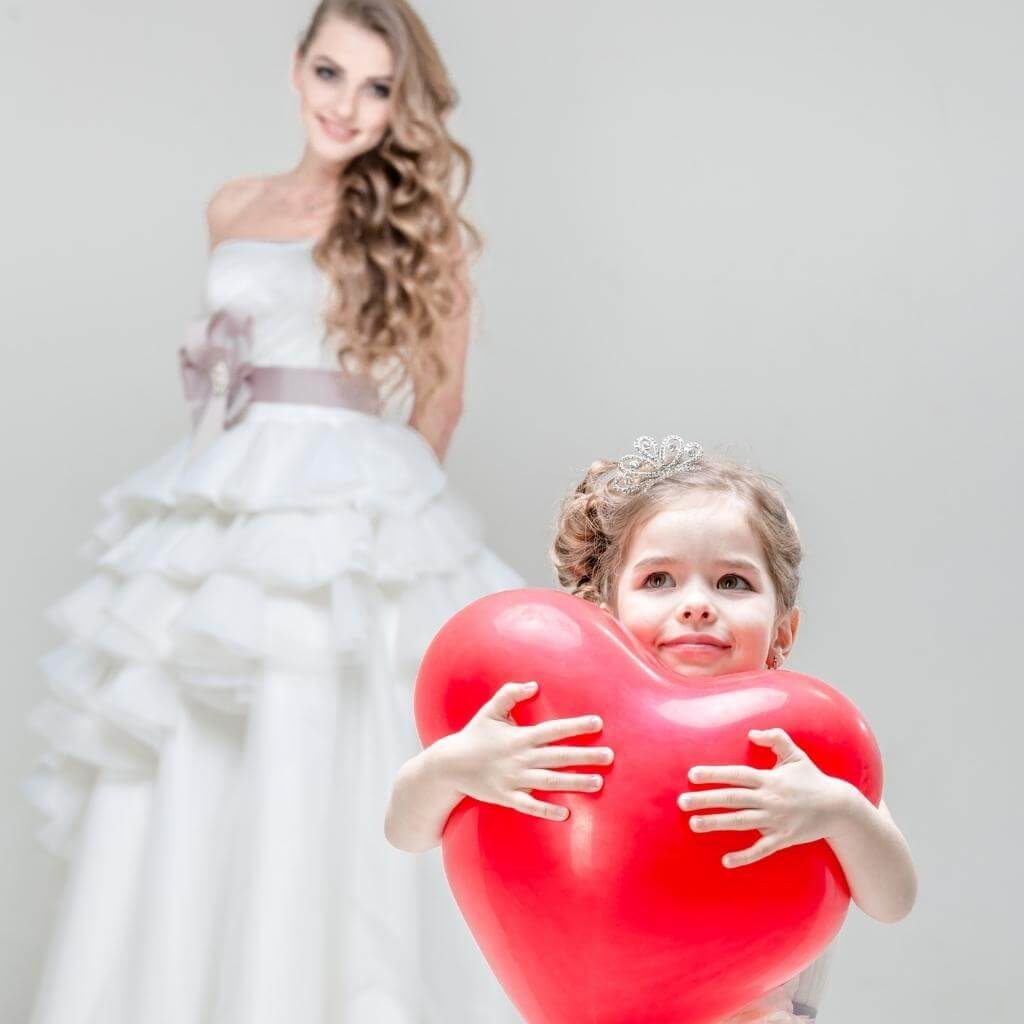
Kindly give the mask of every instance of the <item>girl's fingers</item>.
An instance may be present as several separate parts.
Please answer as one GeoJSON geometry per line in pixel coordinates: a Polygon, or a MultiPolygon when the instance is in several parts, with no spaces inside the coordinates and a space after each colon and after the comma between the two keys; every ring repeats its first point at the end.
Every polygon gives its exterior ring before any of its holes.
{"type": "Polygon", "coordinates": [[[738,852],[725,855],[722,861],[723,865],[728,868],[747,866],[765,858],[778,851],[785,848],[785,844],[775,837],[764,836],[750,847],[738,852]]]}
{"type": "Polygon", "coordinates": [[[684,811],[701,810],[711,808],[760,808],[762,804],[762,796],[751,789],[739,787],[684,793],[678,797],[678,806],[684,811]]]}
{"type": "Polygon", "coordinates": [[[533,696],[537,691],[538,687],[536,682],[527,682],[523,683],[507,682],[481,707],[481,712],[492,718],[505,719],[517,703],[521,702],[533,696]]]}
{"type": "Polygon", "coordinates": [[[689,770],[688,777],[690,782],[695,784],[722,783],[754,789],[759,788],[763,785],[766,772],[748,766],[738,765],[720,765],[718,766],[695,766],[689,770]]]}
{"type": "Polygon", "coordinates": [[[534,770],[524,773],[522,785],[531,790],[578,792],[596,792],[602,788],[603,780],[600,775],[591,775],[579,773],[538,770],[534,770]]]}
{"type": "Polygon", "coordinates": [[[755,810],[746,810],[735,813],[718,814],[707,816],[694,816],[690,818],[690,826],[693,831],[698,832],[727,831],[747,831],[757,829],[760,825],[765,823],[764,815],[760,812],[755,810]]]}
{"type": "Polygon", "coordinates": [[[524,791],[519,791],[512,798],[510,805],[513,809],[525,814],[549,820],[565,820],[569,815],[568,809],[562,806],[537,800],[524,791]]]}
{"type": "Polygon", "coordinates": [[[582,716],[574,718],[553,720],[523,728],[524,739],[532,746],[541,746],[574,736],[597,732],[601,730],[603,726],[601,719],[595,716],[582,716]]]}
{"type": "Polygon", "coordinates": [[[767,730],[751,730],[748,735],[751,742],[760,746],[769,747],[776,755],[780,762],[790,762],[804,756],[803,752],[783,729],[776,728],[767,730]]]}
{"type": "Polygon", "coordinates": [[[558,768],[572,766],[603,765],[611,764],[614,759],[613,750],[603,747],[587,747],[550,746],[536,748],[529,756],[530,767],[539,768],[558,768]]]}

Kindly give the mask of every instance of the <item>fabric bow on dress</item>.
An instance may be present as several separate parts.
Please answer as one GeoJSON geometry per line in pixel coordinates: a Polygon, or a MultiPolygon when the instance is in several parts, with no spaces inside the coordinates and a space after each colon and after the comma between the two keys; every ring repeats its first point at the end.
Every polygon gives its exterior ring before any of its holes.
{"type": "Polygon", "coordinates": [[[193,452],[204,449],[214,440],[243,417],[253,398],[250,381],[254,368],[252,361],[253,342],[251,317],[239,318],[225,311],[220,311],[192,325],[187,342],[178,350],[186,400],[190,403],[194,429],[193,452]]]}

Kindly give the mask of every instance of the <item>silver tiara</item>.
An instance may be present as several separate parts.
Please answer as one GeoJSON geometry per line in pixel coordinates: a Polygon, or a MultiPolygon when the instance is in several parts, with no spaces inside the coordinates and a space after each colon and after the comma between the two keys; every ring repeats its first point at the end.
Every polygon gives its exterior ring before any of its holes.
{"type": "Polygon", "coordinates": [[[649,436],[638,437],[633,444],[636,454],[623,456],[618,461],[618,473],[611,483],[611,487],[623,494],[636,494],[645,490],[656,481],[679,472],[695,470],[701,466],[704,454],[702,446],[696,442],[685,442],[678,435],[671,435],[664,438],[659,446],[655,439],[649,436]]]}

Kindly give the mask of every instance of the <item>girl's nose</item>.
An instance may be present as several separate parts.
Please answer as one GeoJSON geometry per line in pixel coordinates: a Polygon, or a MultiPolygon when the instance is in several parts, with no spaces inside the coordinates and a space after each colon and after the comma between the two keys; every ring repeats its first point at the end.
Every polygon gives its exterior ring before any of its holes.
{"type": "Polygon", "coordinates": [[[677,610],[677,616],[680,621],[690,623],[700,622],[705,623],[710,623],[715,621],[717,617],[714,608],[711,603],[699,597],[693,597],[682,602],[677,610]]]}

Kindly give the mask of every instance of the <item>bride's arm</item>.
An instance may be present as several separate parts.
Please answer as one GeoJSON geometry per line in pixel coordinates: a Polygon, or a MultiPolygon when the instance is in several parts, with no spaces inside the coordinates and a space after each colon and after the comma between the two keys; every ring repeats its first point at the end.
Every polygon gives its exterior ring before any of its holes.
{"type": "Polygon", "coordinates": [[[437,352],[445,367],[445,379],[438,384],[432,381],[414,381],[414,403],[408,424],[427,440],[439,460],[443,462],[456,427],[462,415],[465,369],[471,321],[471,288],[467,264],[464,257],[460,259],[456,282],[459,290],[457,313],[444,324],[439,338],[437,352]]]}

